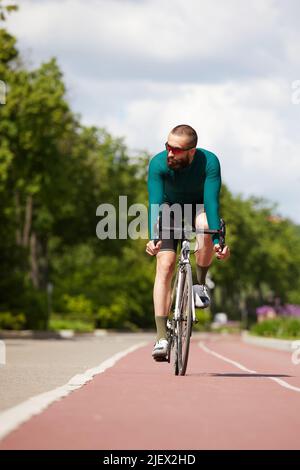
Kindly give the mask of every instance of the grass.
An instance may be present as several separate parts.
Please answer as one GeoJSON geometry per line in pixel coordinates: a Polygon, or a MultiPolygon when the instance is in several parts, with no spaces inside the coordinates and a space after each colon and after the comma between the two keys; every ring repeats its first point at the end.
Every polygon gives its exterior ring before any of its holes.
{"type": "Polygon", "coordinates": [[[292,340],[300,338],[300,319],[293,317],[277,317],[277,318],[265,320],[252,326],[250,330],[250,334],[258,336],[273,338],[284,339],[290,339],[292,340]]]}

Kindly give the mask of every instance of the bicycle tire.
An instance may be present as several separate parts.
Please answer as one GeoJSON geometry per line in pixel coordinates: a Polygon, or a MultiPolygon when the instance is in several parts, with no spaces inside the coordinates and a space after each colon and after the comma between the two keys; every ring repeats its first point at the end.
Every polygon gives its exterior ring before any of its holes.
{"type": "Polygon", "coordinates": [[[178,290],[179,273],[177,270],[173,283],[171,297],[169,312],[169,318],[170,326],[168,338],[168,362],[171,363],[171,358],[173,355],[173,362],[174,372],[177,376],[179,372],[178,363],[177,344],[176,323],[174,314],[175,312],[175,307],[178,290]]]}
{"type": "Polygon", "coordinates": [[[179,306],[180,304],[180,317],[177,321],[176,335],[177,351],[177,365],[178,371],[176,375],[185,375],[187,367],[190,347],[190,339],[192,331],[192,325],[193,321],[192,314],[192,297],[193,293],[192,276],[191,266],[187,264],[185,268],[182,291],[177,294],[181,295],[179,306]]]}

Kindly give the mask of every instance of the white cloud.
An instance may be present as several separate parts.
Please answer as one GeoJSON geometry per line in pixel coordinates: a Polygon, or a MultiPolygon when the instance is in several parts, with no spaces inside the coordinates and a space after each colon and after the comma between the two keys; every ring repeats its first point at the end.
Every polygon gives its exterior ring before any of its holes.
{"type": "Polygon", "coordinates": [[[21,50],[31,49],[34,64],[56,55],[65,73],[70,98],[75,109],[82,114],[84,122],[107,127],[113,134],[125,136],[129,147],[147,149],[153,153],[160,151],[170,128],[179,123],[187,121],[199,131],[199,144],[220,156],[224,181],[236,192],[261,195],[279,202],[281,211],[300,222],[298,211],[300,170],[299,158],[300,150],[299,124],[300,106],[291,105],[291,83],[299,78],[299,54],[300,34],[298,28],[300,5],[299,0],[253,0],[249,3],[238,0],[141,0],[54,0],[48,1],[22,0],[20,13],[12,14],[8,24],[19,39],[21,50]]]}
{"type": "Polygon", "coordinates": [[[40,59],[47,54],[59,56],[65,64],[71,65],[77,75],[91,77],[97,75],[102,78],[114,78],[120,75],[124,78],[150,78],[159,80],[192,82],[205,81],[220,81],[226,76],[231,79],[235,76],[243,77],[283,72],[287,65],[296,70],[296,46],[291,45],[298,36],[297,24],[288,29],[284,18],[290,19],[289,2],[297,15],[300,9],[293,0],[286,0],[285,5],[279,5],[273,0],[254,0],[247,4],[240,0],[226,0],[226,9],[223,0],[156,0],[137,2],[110,0],[55,0],[39,2],[31,0],[23,0],[19,14],[12,16],[9,23],[17,32],[24,46],[34,44],[34,56],[40,59]]]}
{"type": "MultiPolygon", "coordinates": [[[[233,83],[205,85],[180,85],[168,84],[153,86],[145,85],[145,96],[130,100],[124,108],[121,114],[107,114],[103,121],[113,134],[126,136],[130,148],[147,148],[154,154],[162,150],[169,130],[179,123],[188,123],[197,129],[199,136],[199,145],[216,153],[221,160],[223,179],[233,191],[249,195],[262,195],[272,200],[280,202],[280,211],[300,222],[298,211],[300,173],[300,135],[290,128],[289,122],[295,120],[291,110],[300,111],[290,104],[290,90],[284,81],[275,81],[259,80],[241,84],[233,83]],[[165,96],[161,87],[165,87],[168,91],[165,96]]],[[[95,114],[92,121],[98,121],[100,117],[95,114]]]]}

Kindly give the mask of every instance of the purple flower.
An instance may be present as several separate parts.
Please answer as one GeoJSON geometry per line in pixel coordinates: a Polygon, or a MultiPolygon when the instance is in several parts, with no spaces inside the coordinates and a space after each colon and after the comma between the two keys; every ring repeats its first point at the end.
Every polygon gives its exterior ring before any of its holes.
{"type": "Polygon", "coordinates": [[[257,316],[265,316],[270,312],[276,315],[276,313],[283,316],[294,317],[300,317],[300,305],[287,304],[283,304],[285,305],[280,306],[275,309],[275,308],[269,305],[264,305],[257,308],[256,311],[257,316]]]}
{"type": "Polygon", "coordinates": [[[280,310],[280,314],[285,316],[300,317],[300,305],[286,304],[282,306],[280,310]]]}
{"type": "Polygon", "coordinates": [[[256,314],[259,316],[264,316],[271,312],[275,314],[277,314],[276,313],[273,307],[268,305],[263,305],[265,306],[258,307],[256,310],[256,314]]]}

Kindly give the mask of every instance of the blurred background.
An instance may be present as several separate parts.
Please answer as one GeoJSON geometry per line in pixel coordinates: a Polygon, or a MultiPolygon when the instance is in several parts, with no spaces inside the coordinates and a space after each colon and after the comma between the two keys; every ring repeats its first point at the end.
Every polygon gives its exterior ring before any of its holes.
{"type": "Polygon", "coordinates": [[[128,204],[147,203],[146,177],[149,158],[162,150],[170,129],[178,124],[188,123],[198,131],[199,145],[217,154],[222,170],[221,214],[227,225],[227,241],[233,255],[227,263],[214,262],[210,271],[213,300],[211,310],[199,312],[200,328],[209,329],[215,313],[226,313],[232,328],[248,327],[263,328],[263,335],[300,336],[300,256],[299,169],[300,137],[299,128],[300,106],[300,35],[298,24],[300,5],[297,0],[254,0],[250,3],[239,0],[45,0],[0,1],[0,69],[1,91],[0,118],[0,329],[55,329],[71,328],[77,331],[91,331],[95,328],[121,328],[134,331],[153,327],[152,289],[156,262],[145,254],[145,240],[99,240],[96,236],[96,207],[103,202],[118,206],[119,195],[128,195],[128,204]],[[267,316],[267,327],[260,326],[267,316]]]}

